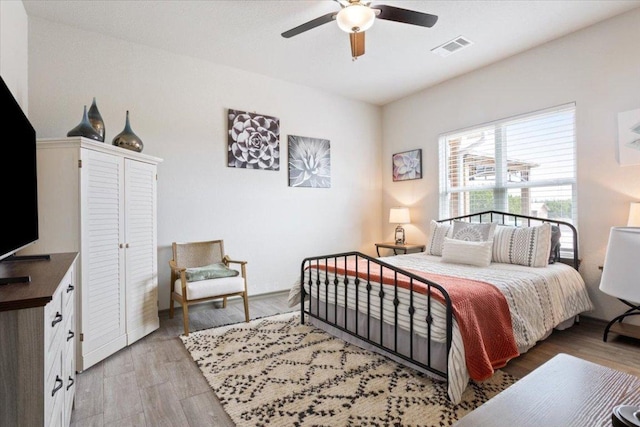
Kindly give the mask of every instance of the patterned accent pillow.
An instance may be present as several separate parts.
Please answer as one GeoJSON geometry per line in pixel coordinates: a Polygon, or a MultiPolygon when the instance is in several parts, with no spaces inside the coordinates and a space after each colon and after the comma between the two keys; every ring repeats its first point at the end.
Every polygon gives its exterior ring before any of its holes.
{"type": "Polygon", "coordinates": [[[186,280],[190,282],[218,278],[239,276],[239,272],[229,268],[223,263],[215,263],[210,265],[200,267],[188,268],[186,270],[186,280]]]}
{"type": "Polygon", "coordinates": [[[548,264],[553,264],[560,259],[560,245],[561,231],[559,227],[555,225],[551,225],[551,239],[549,260],[548,264]]]}
{"type": "Polygon", "coordinates": [[[527,227],[499,226],[495,231],[492,258],[493,262],[516,264],[534,267],[544,267],[548,264],[551,247],[551,226],[548,222],[539,226],[527,227]]]}
{"type": "Polygon", "coordinates": [[[482,267],[486,267],[491,264],[493,241],[466,241],[445,237],[442,253],[442,262],[464,264],[482,267]]]}
{"type": "Polygon", "coordinates": [[[430,224],[430,239],[427,246],[425,253],[429,255],[441,256],[445,237],[449,237],[451,233],[452,226],[448,224],[439,223],[433,219],[430,224]]]}
{"type": "Polygon", "coordinates": [[[475,242],[484,241],[489,241],[493,239],[493,237],[497,223],[493,222],[489,223],[472,223],[461,221],[454,221],[453,229],[451,237],[458,240],[471,241],[475,242]]]}

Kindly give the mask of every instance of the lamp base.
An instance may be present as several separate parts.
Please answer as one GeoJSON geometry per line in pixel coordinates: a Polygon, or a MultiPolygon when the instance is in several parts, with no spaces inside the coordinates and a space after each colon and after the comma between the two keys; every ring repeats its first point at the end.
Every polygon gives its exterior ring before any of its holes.
{"type": "Polygon", "coordinates": [[[404,228],[400,225],[398,225],[395,230],[395,244],[400,245],[404,245],[405,243],[405,233],[404,228]]]}
{"type": "Polygon", "coordinates": [[[640,305],[635,304],[619,298],[619,300],[631,308],[624,313],[618,316],[613,319],[606,325],[603,337],[603,341],[606,342],[607,340],[608,334],[611,328],[616,322],[621,323],[624,318],[630,316],[640,315],[640,305]]]}
{"type": "Polygon", "coordinates": [[[612,412],[612,423],[613,427],[640,427],[640,407],[633,406],[629,405],[619,405],[614,408],[612,412]]]}

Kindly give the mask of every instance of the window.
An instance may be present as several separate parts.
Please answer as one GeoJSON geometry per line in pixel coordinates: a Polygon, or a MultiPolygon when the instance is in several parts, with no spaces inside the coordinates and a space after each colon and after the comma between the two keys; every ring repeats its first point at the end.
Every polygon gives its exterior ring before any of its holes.
{"type": "Polygon", "coordinates": [[[575,103],[565,105],[493,122],[467,129],[440,135],[440,218],[460,216],[490,210],[495,210],[524,215],[561,220],[573,223],[577,215],[576,197],[575,132],[575,103]]]}

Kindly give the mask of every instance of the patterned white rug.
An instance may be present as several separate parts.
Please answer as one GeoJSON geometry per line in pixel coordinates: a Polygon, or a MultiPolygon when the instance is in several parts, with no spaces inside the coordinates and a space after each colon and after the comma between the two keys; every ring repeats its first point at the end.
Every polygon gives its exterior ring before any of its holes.
{"type": "Polygon", "coordinates": [[[448,400],[446,385],[379,355],[349,344],[307,324],[300,325],[300,313],[294,312],[247,322],[190,333],[189,337],[180,337],[231,418],[239,426],[443,426],[450,425],[466,414],[515,382],[515,378],[499,370],[490,380],[479,383],[471,382],[460,404],[454,405],[448,400]]]}

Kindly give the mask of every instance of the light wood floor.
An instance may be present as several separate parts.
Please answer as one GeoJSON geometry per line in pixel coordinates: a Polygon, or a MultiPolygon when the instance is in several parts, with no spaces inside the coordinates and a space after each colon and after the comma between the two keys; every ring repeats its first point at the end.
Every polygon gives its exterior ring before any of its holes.
{"type": "MultiPolygon", "coordinates": [[[[211,426],[222,427],[234,425],[226,414],[178,337],[183,332],[181,311],[169,320],[167,311],[160,314],[160,329],[81,373],[77,377],[76,401],[72,419],[72,426],[189,426],[194,427],[211,426]]],[[[605,322],[582,317],[581,323],[565,331],[556,331],[546,340],[508,364],[503,370],[521,378],[558,353],[566,353],[636,375],[640,377],[640,341],[610,334],[607,344],[601,340],[605,322]]],[[[217,308],[210,304],[201,305],[190,311],[191,331],[243,321],[244,317],[241,301],[230,301],[226,309],[217,308]]],[[[287,304],[287,292],[250,298],[251,319],[291,311],[287,304]]]]}

